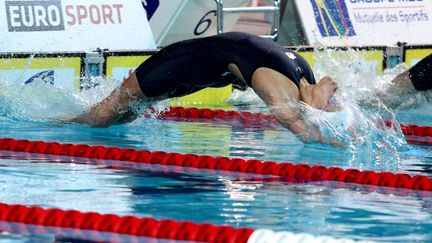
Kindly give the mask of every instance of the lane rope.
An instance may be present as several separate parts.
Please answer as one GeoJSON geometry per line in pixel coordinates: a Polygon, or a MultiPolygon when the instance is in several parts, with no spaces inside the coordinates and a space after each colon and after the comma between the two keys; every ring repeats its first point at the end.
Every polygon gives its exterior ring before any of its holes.
{"type": "MultiPolygon", "coordinates": [[[[75,210],[64,210],[56,208],[46,209],[36,206],[27,206],[18,204],[12,205],[0,203],[0,221],[49,227],[65,228],[130,235],[144,237],[163,239],[201,242],[228,243],[264,243],[268,242],[289,243],[304,243],[308,242],[329,243],[351,243],[356,241],[349,239],[339,239],[326,236],[315,236],[308,234],[295,234],[288,232],[275,232],[267,229],[235,228],[228,226],[219,226],[208,223],[203,223],[197,224],[191,221],[177,221],[169,219],[158,220],[148,217],[140,218],[133,216],[120,216],[113,214],[102,214],[95,212],[82,212],[75,210]]],[[[21,231],[31,231],[31,229],[25,229],[25,227],[21,227],[21,231]]],[[[96,232],[93,239],[99,238],[96,232]]]]}
{"type": "Polygon", "coordinates": [[[90,230],[155,238],[178,240],[204,242],[221,242],[246,243],[253,231],[251,228],[234,228],[230,226],[218,226],[206,223],[196,224],[190,221],[175,221],[170,219],[158,220],[151,218],[140,218],[133,216],[119,216],[112,214],[101,214],[94,212],[89,212],[85,213],[75,210],[63,210],[55,208],[49,209],[45,209],[35,206],[30,207],[23,205],[11,205],[0,203],[0,221],[13,222],[36,225],[66,228],[72,228],[84,230],[90,230]]]}
{"type": "Polygon", "coordinates": [[[279,176],[290,180],[307,181],[333,181],[347,183],[405,189],[425,191],[432,191],[432,178],[422,175],[411,176],[407,174],[396,174],[389,172],[377,172],[369,170],[362,171],[355,169],[344,169],[337,167],[326,167],[318,165],[312,167],[306,164],[294,164],[285,162],[279,163],[271,161],[249,160],[238,158],[216,157],[205,155],[170,153],[159,151],[152,152],[145,150],[137,150],[128,148],[122,149],[115,147],[93,146],[82,144],[62,144],[55,142],[32,141],[26,140],[18,140],[11,138],[4,138],[0,140],[0,150],[66,156],[79,157],[95,159],[125,161],[141,163],[188,167],[204,169],[279,176]]]}
{"type": "MultiPolygon", "coordinates": [[[[272,128],[277,127],[279,123],[272,114],[255,113],[240,111],[234,111],[214,110],[203,108],[170,107],[169,109],[157,115],[159,119],[173,119],[177,118],[192,119],[217,120],[226,121],[235,121],[240,123],[245,126],[249,126],[267,128],[272,128]]],[[[413,124],[406,125],[400,124],[401,129],[406,138],[408,143],[423,145],[432,145],[432,127],[428,126],[420,126],[413,124]]],[[[391,127],[392,125],[390,122],[386,122],[385,126],[391,127]]],[[[150,109],[151,111],[155,110],[150,109]]]]}

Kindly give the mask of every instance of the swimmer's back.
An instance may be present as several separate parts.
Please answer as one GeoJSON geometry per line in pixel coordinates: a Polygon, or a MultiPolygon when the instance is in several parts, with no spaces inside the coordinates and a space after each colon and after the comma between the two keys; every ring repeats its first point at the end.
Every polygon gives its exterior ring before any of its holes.
{"type": "Polygon", "coordinates": [[[209,37],[207,38],[215,40],[209,42],[213,44],[210,49],[215,50],[214,56],[218,56],[223,61],[232,60],[230,61],[238,66],[246,82],[250,85],[252,76],[255,70],[261,67],[266,67],[277,71],[283,74],[289,78],[298,86],[302,77],[305,77],[309,83],[316,84],[313,72],[307,62],[297,53],[286,49],[274,41],[269,39],[263,38],[258,36],[245,33],[235,32],[230,32],[215,36],[209,37]]]}
{"type": "Polygon", "coordinates": [[[247,84],[251,87],[251,79],[255,70],[261,67],[267,67],[275,70],[285,75],[298,86],[302,77],[306,78],[309,83],[314,84],[315,80],[311,69],[304,59],[296,53],[288,51],[274,41],[249,34],[236,32],[228,32],[220,35],[178,42],[164,48],[146,61],[136,71],[139,82],[144,95],[151,97],[164,95],[170,97],[186,95],[206,87],[222,87],[231,84],[233,80],[221,77],[228,72],[228,64],[233,63],[238,66],[247,84]]]}

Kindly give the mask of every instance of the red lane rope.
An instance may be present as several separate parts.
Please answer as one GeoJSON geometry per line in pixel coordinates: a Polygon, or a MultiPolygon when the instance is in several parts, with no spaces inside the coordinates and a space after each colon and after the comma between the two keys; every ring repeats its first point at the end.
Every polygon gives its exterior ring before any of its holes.
{"type": "Polygon", "coordinates": [[[213,157],[205,155],[170,153],[159,151],[151,152],[146,150],[122,149],[114,147],[94,146],[82,144],[77,145],[69,144],[61,144],[54,142],[49,142],[22,140],[17,140],[10,138],[0,139],[0,150],[5,150],[17,152],[24,152],[66,156],[90,158],[97,159],[127,161],[141,163],[188,167],[204,169],[249,173],[280,176],[290,179],[296,180],[317,181],[331,181],[397,188],[428,191],[432,191],[432,178],[420,175],[411,176],[407,174],[395,174],[388,172],[361,171],[356,169],[344,169],[336,167],[312,166],[305,164],[279,163],[270,161],[246,160],[239,158],[213,157]]]}
{"type": "Polygon", "coordinates": [[[259,113],[255,113],[242,111],[243,112],[230,110],[231,111],[217,110],[213,110],[205,108],[193,108],[175,107],[171,107],[167,110],[157,115],[159,118],[166,119],[180,118],[191,119],[205,119],[210,120],[233,121],[240,122],[241,124],[249,126],[253,126],[265,128],[270,127],[274,127],[279,124],[272,114],[259,113]]]}
{"type": "Polygon", "coordinates": [[[55,235],[56,242],[132,242],[136,243],[141,242],[156,242],[160,240],[153,238],[131,235],[121,234],[109,232],[104,232],[92,230],[86,230],[71,228],[65,228],[36,225],[12,222],[0,221],[0,235],[2,232],[10,234],[27,234],[31,233],[51,235],[55,235]]]}
{"type": "MultiPolygon", "coordinates": [[[[159,117],[163,119],[177,118],[196,119],[209,119],[228,121],[237,121],[246,126],[257,126],[265,128],[269,127],[273,127],[278,123],[274,116],[270,114],[235,111],[213,110],[207,109],[176,107],[171,107],[170,109],[161,113],[159,117]]],[[[408,125],[400,124],[401,129],[406,138],[409,143],[425,145],[432,145],[432,127],[428,126],[420,126],[412,124],[408,125]]],[[[391,123],[387,122],[386,125],[391,127],[391,123]]]]}
{"type": "Polygon", "coordinates": [[[249,228],[235,228],[228,226],[218,226],[206,223],[198,224],[188,221],[176,221],[168,219],[158,221],[152,218],[140,218],[133,216],[119,216],[112,214],[102,214],[91,212],[86,213],[74,210],[69,210],[65,211],[57,208],[45,209],[36,206],[30,207],[23,205],[11,205],[0,203],[0,221],[56,227],[98,231],[103,232],[108,232],[155,238],[177,240],[207,242],[219,242],[246,243],[254,230],[249,228]]]}

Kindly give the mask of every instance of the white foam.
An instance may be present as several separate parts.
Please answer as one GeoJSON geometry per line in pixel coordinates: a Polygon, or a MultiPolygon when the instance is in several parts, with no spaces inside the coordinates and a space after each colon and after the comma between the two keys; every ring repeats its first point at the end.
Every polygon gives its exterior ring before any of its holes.
{"type": "Polygon", "coordinates": [[[250,237],[247,242],[250,243],[350,243],[361,242],[365,243],[367,241],[355,241],[351,239],[343,238],[335,238],[328,236],[314,236],[309,234],[303,233],[297,234],[289,232],[283,231],[285,232],[276,232],[266,229],[259,229],[254,231],[250,237]]]}
{"type": "Polygon", "coordinates": [[[38,121],[55,120],[62,117],[72,117],[78,115],[91,106],[102,100],[105,97],[118,85],[118,81],[101,78],[100,85],[92,89],[84,90],[81,92],[63,88],[55,85],[45,83],[43,80],[37,79],[30,83],[25,85],[18,82],[8,82],[8,80],[0,79],[0,115],[15,119],[38,121]]]}

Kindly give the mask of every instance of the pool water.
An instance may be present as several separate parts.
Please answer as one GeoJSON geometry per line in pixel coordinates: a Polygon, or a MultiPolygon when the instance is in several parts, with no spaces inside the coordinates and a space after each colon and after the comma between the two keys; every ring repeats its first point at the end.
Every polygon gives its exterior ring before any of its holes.
{"type": "Polygon", "coordinates": [[[271,181],[271,177],[255,176],[246,174],[221,172],[216,174],[209,171],[186,171],[173,167],[141,165],[137,168],[133,163],[97,161],[2,152],[1,169],[2,177],[0,184],[2,201],[13,204],[39,205],[45,207],[56,207],[125,215],[149,216],[160,219],[169,218],[179,220],[191,220],[195,222],[208,222],[216,224],[228,224],[236,227],[269,228],[274,230],[310,233],[316,235],[327,235],[357,239],[386,241],[391,242],[424,241],[431,238],[432,219],[431,215],[432,193],[419,193],[390,189],[384,192],[365,187],[349,187],[333,182],[305,183],[271,181]]]}
{"type": "MultiPolygon", "coordinates": [[[[185,172],[175,168],[143,166],[139,169],[134,164],[105,161],[93,161],[71,158],[1,152],[0,169],[2,175],[0,183],[2,201],[11,204],[39,205],[45,207],[55,207],[127,215],[148,216],[160,219],[166,218],[231,225],[237,227],[266,228],[274,230],[310,233],[314,235],[326,235],[356,239],[395,242],[417,241],[422,242],[431,238],[432,220],[432,194],[391,191],[382,193],[360,187],[351,188],[335,183],[304,183],[273,181],[250,175],[225,173],[215,174],[207,171],[185,172]]],[[[303,144],[291,134],[281,129],[267,130],[213,122],[193,122],[165,121],[143,117],[131,124],[114,126],[106,129],[85,128],[81,126],[54,123],[11,121],[3,117],[1,121],[2,130],[1,137],[11,137],[23,139],[93,144],[172,152],[204,154],[265,160],[335,166],[428,175],[432,176],[432,151],[430,147],[408,145],[399,153],[399,162],[382,164],[376,161],[365,161],[354,158],[352,154],[344,150],[315,144],[303,144]]]]}
{"type": "MultiPolygon", "coordinates": [[[[152,217],[230,225],[236,227],[267,228],[272,230],[385,242],[432,242],[432,197],[431,193],[391,189],[383,189],[329,182],[302,183],[294,181],[282,181],[277,177],[199,170],[185,170],[174,167],[139,165],[123,162],[92,160],[0,151],[0,201],[9,204],[21,204],[99,212],[152,217]]],[[[400,132],[378,131],[371,123],[358,133],[366,139],[347,148],[339,148],[318,144],[304,144],[282,126],[269,129],[257,127],[246,127],[234,122],[208,121],[163,120],[142,117],[129,124],[115,125],[108,128],[92,128],[53,121],[50,117],[74,114],[96,102],[95,98],[108,94],[113,85],[101,86],[90,94],[71,95],[41,82],[24,88],[1,83],[3,90],[0,100],[0,137],[68,143],[78,143],[160,151],[211,155],[308,164],[412,174],[422,174],[432,177],[432,147],[406,144],[400,132]]],[[[380,110],[386,114],[394,115],[402,123],[409,124],[432,125],[431,105],[426,99],[421,99],[409,108],[396,108],[394,113],[380,110]]],[[[229,107],[213,107],[219,108],[260,112],[269,112],[253,94],[244,93],[233,98],[229,107]]],[[[41,238],[51,239],[53,234],[31,234],[16,232],[12,235],[0,235],[0,242],[37,241],[41,238]]],[[[357,113],[366,117],[368,113],[357,113]]]]}

